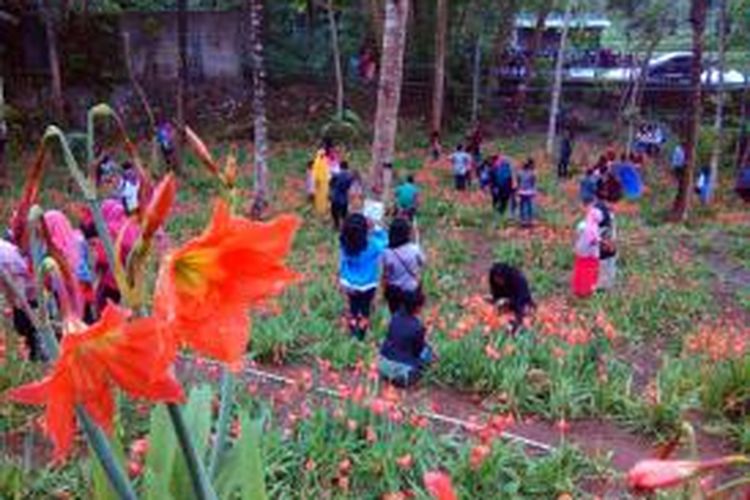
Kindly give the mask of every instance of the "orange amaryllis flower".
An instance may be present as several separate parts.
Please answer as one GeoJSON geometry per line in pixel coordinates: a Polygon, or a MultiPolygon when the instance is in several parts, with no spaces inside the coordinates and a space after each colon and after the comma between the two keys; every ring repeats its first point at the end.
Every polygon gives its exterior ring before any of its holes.
{"type": "Polygon", "coordinates": [[[144,214],[142,225],[142,238],[147,241],[151,239],[156,231],[162,226],[165,221],[174,202],[176,194],[176,181],[174,175],[168,174],[158,185],[155,189],[149,204],[144,214]]]}
{"type": "Polygon", "coordinates": [[[631,468],[627,475],[628,486],[632,489],[639,492],[652,492],[659,489],[665,489],[677,486],[703,472],[733,464],[742,463],[748,463],[748,458],[741,455],[733,455],[705,461],[648,459],[641,461],[631,468]]]}
{"type": "Polygon", "coordinates": [[[268,223],[261,223],[230,215],[227,203],[219,199],[215,206],[211,221],[205,232],[170,254],[163,260],[156,286],[155,309],[170,325],[178,344],[184,344],[204,355],[235,365],[241,361],[249,340],[249,328],[248,307],[280,292],[285,286],[298,278],[297,274],[284,265],[284,259],[289,252],[294,234],[300,221],[294,216],[282,216],[268,223]]]}
{"type": "Polygon", "coordinates": [[[110,431],[115,408],[112,391],[117,386],[134,396],[156,401],[179,402],[184,400],[182,388],[171,372],[172,353],[163,342],[163,326],[158,319],[150,318],[129,320],[129,311],[110,304],[105,309],[100,320],[90,327],[79,323],[76,329],[66,332],[61,344],[61,353],[50,374],[40,381],[28,384],[9,391],[9,398],[19,403],[46,405],[46,429],[54,443],[56,460],[62,460],[70,449],[74,435],[75,405],[81,405],[98,425],[110,431]]]}
{"type": "Polygon", "coordinates": [[[457,500],[457,496],[453,488],[450,476],[440,471],[429,471],[424,474],[423,479],[424,484],[430,495],[437,500],[457,500]]]}

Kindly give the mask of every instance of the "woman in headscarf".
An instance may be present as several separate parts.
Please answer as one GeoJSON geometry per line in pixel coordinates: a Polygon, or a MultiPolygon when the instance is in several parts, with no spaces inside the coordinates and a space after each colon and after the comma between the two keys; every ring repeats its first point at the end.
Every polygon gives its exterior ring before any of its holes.
{"type": "Polygon", "coordinates": [[[329,206],[329,185],[331,176],[337,172],[339,168],[339,156],[331,139],[325,137],[321,148],[317,153],[313,163],[312,174],[314,189],[314,204],[315,210],[319,215],[323,216],[327,215],[329,206]]]}

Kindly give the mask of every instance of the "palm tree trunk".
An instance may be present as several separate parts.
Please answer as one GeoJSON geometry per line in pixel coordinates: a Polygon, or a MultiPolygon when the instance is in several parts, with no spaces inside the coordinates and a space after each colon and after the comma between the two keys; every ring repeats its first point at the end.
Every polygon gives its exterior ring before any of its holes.
{"type": "Polygon", "coordinates": [[[393,162],[397,126],[401,92],[403,65],[409,7],[409,0],[386,0],[385,15],[381,61],[381,68],[372,152],[371,177],[374,190],[380,194],[383,200],[388,201],[390,185],[390,172],[385,172],[384,166],[393,162]]]}
{"type": "Polygon", "coordinates": [[[717,100],[714,123],[715,138],[710,161],[710,177],[713,188],[709,190],[709,199],[712,199],[714,190],[718,188],[719,172],[719,167],[723,145],[724,133],[723,121],[725,96],[724,91],[724,77],[726,53],[726,37],[727,7],[726,0],[719,0],[718,3],[719,14],[718,25],[719,34],[718,39],[718,77],[717,100]]]}
{"type": "Polygon", "coordinates": [[[560,42],[558,49],[551,100],[546,147],[547,156],[553,157],[554,149],[554,145],[556,137],[557,121],[560,105],[560,99],[562,91],[562,82],[565,54],[571,16],[575,0],[568,0],[565,11],[564,16],[560,42]]]}
{"type": "Polygon", "coordinates": [[[62,79],[59,55],[57,41],[57,30],[55,25],[54,14],[49,0],[45,0],[42,9],[46,33],[49,64],[51,79],[52,101],[54,116],[59,125],[64,125],[65,118],[63,93],[62,88],[62,79]]]}
{"type": "Polygon", "coordinates": [[[672,217],[674,221],[686,221],[688,214],[693,182],[693,176],[697,161],[696,155],[699,136],[702,102],[702,94],[701,77],[703,68],[702,61],[704,45],[704,33],[706,21],[707,0],[692,0],[690,20],[692,27],[693,59],[691,67],[691,111],[686,140],[687,145],[686,150],[687,163],[685,171],[680,180],[677,194],[673,204],[672,217]]]}
{"type": "Polygon", "coordinates": [[[178,55],[179,59],[178,74],[177,103],[177,120],[178,124],[177,131],[177,141],[175,169],[179,172],[182,171],[184,155],[186,117],[187,68],[187,32],[188,28],[187,11],[187,0],[178,0],[178,55]]]}
{"type": "Polygon", "coordinates": [[[448,6],[448,0],[437,0],[437,24],[435,38],[435,50],[433,91],[432,114],[431,126],[433,132],[440,133],[441,129],[444,101],[445,79],[446,37],[447,28],[448,6]]]}
{"type": "Polygon", "coordinates": [[[263,55],[263,0],[250,0],[251,18],[251,28],[250,32],[251,38],[253,90],[254,138],[254,193],[251,213],[254,218],[260,218],[267,206],[269,193],[268,184],[267,159],[267,128],[265,98],[265,75],[263,55]]]}
{"type": "Polygon", "coordinates": [[[344,83],[341,60],[338,32],[333,3],[333,0],[328,0],[327,5],[327,13],[331,35],[331,42],[336,84],[336,118],[343,121],[344,109],[344,83]]]}

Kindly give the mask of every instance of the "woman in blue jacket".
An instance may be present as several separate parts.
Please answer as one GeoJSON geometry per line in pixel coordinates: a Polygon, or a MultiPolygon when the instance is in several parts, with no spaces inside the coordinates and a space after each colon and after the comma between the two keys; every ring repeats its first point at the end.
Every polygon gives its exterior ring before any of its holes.
{"type": "Polygon", "coordinates": [[[356,213],[350,215],[345,219],[340,236],[340,264],[339,269],[340,283],[347,296],[349,303],[349,326],[351,335],[362,340],[368,330],[371,307],[380,279],[381,267],[381,258],[388,243],[387,232],[381,228],[370,229],[371,224],[364,215],[356,213]]]}

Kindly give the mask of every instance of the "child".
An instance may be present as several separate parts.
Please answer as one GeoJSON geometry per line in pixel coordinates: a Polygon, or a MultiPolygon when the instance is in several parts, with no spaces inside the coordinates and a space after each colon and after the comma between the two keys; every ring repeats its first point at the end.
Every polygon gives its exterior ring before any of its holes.
{"type": "Polygon", "coordinates": [[[452,165],[455,182],[455,190],[462,191],[466,190],[472,159],[468,153],[464,151],[464,147],[463,144],[458,144],[455,151],[451,156],[452,165]]]}
{"type": "Polygon", "coordinates": [[[405,181],[397,187],[394,191],[396,202],[396,207],[399,215],[408,219],[408,220],[412,220],[416,214],[419,203],[419,195],[420,191],[412,175],[408,175],[405,181]]]}
{"type": "Polygon", "coordinates": [[[523,227],[528,227],[532,226],[534,208],[533,203],[536,193],[536,184],[535,165],[533,159],[528,158],[521,171],[518,175],[518,183],[519,207],[521,223],[523,227]]]}
{"type": "Polygon", "coordinates": [[[411,242],[412,229],[408,220],[403,218],[396,218],[390,226],[388,249],[385,250],[383,259],[384,265],[385,296],[391,314],[395,313],[402,307],[407,296],[417,293],[421,291],[421,273],[425,263],[425,258],[418,244],[411,242]]]}
{"type": "Polygon", "coordinates": [[[368,329],[371,306],[380,278],[380,267],[382,254],[386,247],[388,238],[385,230],[378,228],[370,231],[371,222],[362,214],[352,214],[345,219],[340,236],[340,283],[349,300],[349,327],[351,335],[359,340],[363,340],[368,329]]]}
{"type": "Polygon", "coordinates": [[[173,127],[168,121],[164,121],[157,127],[156,136],[156,140],[161,150],[165,163],[170,167],[174,167],[175,161],[175,151],[173,138],[174,134],[173,127]]]}
{"type": "Polygon", "coordinates": [[[431,348],[425,341],[425,328],[418,316],[424,304],[424,297],[421,291],[406,297],[403,307],[392,316],[386,338],[381,347],[378,365],[379,372],[382,378],[399,387],[407,387],[417,383],[426,365],[433,361],[433,353],[431,348]]]}
{"type": "Polygon", "coordinates": [[[510,310],[515,315],[510,325],[511,333],[514,333],[522,326],[524,318],[535,306],[534,302],[531,295],[527,280],[522,272],[518,269],[510,265],[503,263],[495,263],[491,268],[488,276],[488,280],[492,303],[501,306],[507,305],[510,310]]]}
{"type": "Polygon", "coordinates": [[[353,181],[353,177],[349,170],[348,162],[341,162],[339,172],[331,177],[329,189],[331,215],[335,230],[340,230],[341,222],[345,219],[348,213],[349,190],[353,181]]]}

